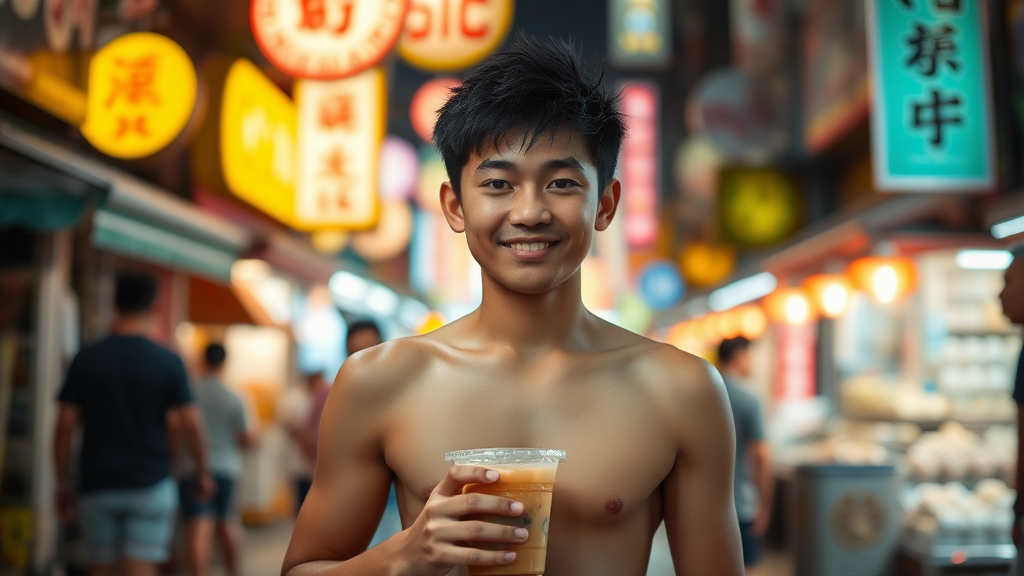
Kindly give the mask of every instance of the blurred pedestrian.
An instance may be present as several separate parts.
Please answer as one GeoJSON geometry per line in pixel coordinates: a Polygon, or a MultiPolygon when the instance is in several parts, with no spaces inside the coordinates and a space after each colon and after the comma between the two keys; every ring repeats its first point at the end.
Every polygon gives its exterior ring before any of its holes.
{"type": "MultiPolygon", "coordinates": [[[[1024,350],[1018,363],[1013,396],[1018,408],[1018,444],[1017,465],[1015,481],[1018,498],[1014,505],[1014,517],[1013,542],[1019,549],[1021,534],[1021,522],[1024,517],[1024,498],[1019,497],[1024,486],[1024,429],[1024,410],[1020,410],[1024,402],[1024,350]]],[[[1013,259],[1005,274],[1005,286],[1000,295],[1004,315],[1014,324],[1024,325],[1024,243],[1012,250],[1013,259]]],[[[1024,563],[1017,561],[1017,573],[1024,575],[1024,563]]]]}
{"type": "Polygon", "coordinates": [[[178,419],[196,463],[197,493],[202,500],[213,493],[213,481],[209,473],[204,428],[200,412],[194,404],[181,358],[149,340],[154,320],[151,309],[158,289],[153,278],[146,275],[128,275],[118,278],[115,297],[116,313],[110,336],[83,348],[72,361],[60,396],[54,451],[58,485],[58,514],[65,523],[79,522],[89,551],[89,576],[105,576],[122,572],[128,576],[155,576],[158,565],[168,558],[179,494],[171,475],[170,444],[167,425],[171,417],[178,419]],[[72,435],[80,423],[83,430],[76,491],[72,483],[71,467],[72,435]]]}
{"type": "Polygon", "coordinates": [[[735,504],[740,527],[745,571],[748,576],[754,575],[761,556],[759,540],[766,532],[770,519],[774,485],[769,448],[765,438],[763,420],[760,404],[755,395],[742,386],[750,378],[752,371],[750,341],[744,337],[722,340],[718,350],[719,366],[731,407],[736,433],[736,445],[734,475],[735,504]]]}
{"type": "Polygon", "coordinates": [[[287,395],[282,410],[285,429],[293,442],[292,459],[293,457],[292,471],[296,513],[300,510],[312,483],[315,454],[313,448],[313,438],[310,422],[311,409],[315,399],[329,388],[321,371],[304,374],[305,390],[287,395]]]}
{"type": "MultiPolygon", "coordinates": [[[[250,425],[243,399],[224,385],[222,377],[226,354],[224,347],[216,342],[207,346],[204,356],[204,375],[195,383],[194,390],[197,404],[207,425],[209,448],[209,468],[214,480],[216,489],[212,498],[203,500],[198,493],[196,478],[190,474],[183,477],[179,486],[182,515],[186,523],[187,556],[190,573],[194,576],[205,576],[210,573],[214,542],[219,539],[228,575],[239,576],[240,569],[241,526],[233,505],[236,482],[242,472],[242,450],[255,442],[255,434],[250,425]]],[[[192,472],[193,466],[186,466],[186,470],[192,472]]]]}
{"type": "MultiPolygon", "coordinates": [[[[349,356],[382,343],[381,331],[378,325],[371,320],[361,320],[353,322],[349,325],[346,336],[346,349],[349,356]]],[[[330,386],[324,386],[315,393],[308,420],[311,439],[306,445],[309,452],[309,456],[315,466],[319,434],[320,421],[330,389],[330,386]]]]}

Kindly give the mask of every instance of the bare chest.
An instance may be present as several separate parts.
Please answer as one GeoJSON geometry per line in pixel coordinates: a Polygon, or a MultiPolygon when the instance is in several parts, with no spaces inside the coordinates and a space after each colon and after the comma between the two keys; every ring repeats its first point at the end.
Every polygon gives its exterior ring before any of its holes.
{"type": "Polygon", "coordinates": [[[552,521],[553,539],[556,531],[613,525],[646,520],[660,511],[660,485],[674,465],[678,447],[664,434],[665,426],[640,388],[628,382],[561,375],[562,381],[554,385],[549,382],[527,382],[499,374],[473,373],[418,387],[403,399],[390,420],[385,440],[385,456],[398,481],[404,518],[415,518],[433,487],[442,479],[448,468],[443,455],[449,451],[488,447],[534,447],[566,450],[567,460],[559,466],[553,500],[552,521]]]}

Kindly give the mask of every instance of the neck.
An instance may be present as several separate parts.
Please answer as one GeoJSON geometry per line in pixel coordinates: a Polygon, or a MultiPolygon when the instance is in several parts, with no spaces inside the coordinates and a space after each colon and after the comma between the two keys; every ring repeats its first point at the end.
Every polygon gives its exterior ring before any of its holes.
{"type": "Polygon", "coordinates": [[[724,367],[719,371],[723,377],[727,377],[736,380],[742,380],[746,377],[736,369],[729,367],[724,367]]]}
{"type": "Polygon", "coordinates": [[[483,272],[483,297],[481,306],[475,314],[477,326],[488,340],[502,342],[517,350],[543,352],[553,348],[568,349],[578,348],[585,342],[586,330],[594,318],[582,305],[580,271],[554,289],[540,294],[525,294],[509,289],[483,272]]]}
{"type": "Polygon", "coordinates": [[[118,335],[149,337],[152,329],[152,322],[149,314],[138,314],[132,315],[119,316],[113,323],[111,327],[111,332],[118,335]]]}

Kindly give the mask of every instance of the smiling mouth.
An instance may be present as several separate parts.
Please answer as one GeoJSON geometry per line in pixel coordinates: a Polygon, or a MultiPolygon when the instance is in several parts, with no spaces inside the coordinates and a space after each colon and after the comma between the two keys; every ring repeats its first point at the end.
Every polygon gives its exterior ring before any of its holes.
{"type": "Polygon", "coordinates": [[[501,246],[522,253],[539,253],[559,243],[558,241],[547,241],[545,242],[539,242],[525,243],[521,242],[511,243],[501,243],[501,246]]]}

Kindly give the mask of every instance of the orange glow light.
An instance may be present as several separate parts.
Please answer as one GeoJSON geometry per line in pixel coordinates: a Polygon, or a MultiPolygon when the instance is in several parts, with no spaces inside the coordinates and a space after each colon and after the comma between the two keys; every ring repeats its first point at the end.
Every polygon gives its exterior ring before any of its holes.
{"type": "Polygon", "coordinates": [[[816,320],[817,310],[805,291],[800,288],[792,287],[788,288],[780,288],[766,298],[766,307],[769,318],[775,323],[793,326],[805,325],[816,320]]]}
{"type": "Polygon", "coordinates": [[[414,94],[410,108],[410,120],[415,131],[424,142],[431,143],[433,131],[437,118],[438,110],[448,101],[451,89],[461,84],[460,80],[448,76],[431,80],[422,85],[414,94]]]}
{"type": "Polygon", "coordinates": [[[856,287],[870,295],[875,301],[885,304],[892,303],[909,295],[916,289],[918,280],[916,267],[913,261],[908,258],[892,257],[867,257],[856,260],[850,265],[849,273],[856,287]]]}
{"type": "Polygon", "coordinates": [[[827,318],[836,318],[845,313],[849,306],[853,290],[853,285],[845,275],[817,275],[806,279],[802,286],[806,291],[817,309],[827,318]]]}
{"type": "Polygon", "coordinates": [[[732,311],[739,319],[740,327],[740,334],[750,340],[754,340],[761,337],[767,331],[768,321],[766,314],[761,308],[752,305],[743,306],[732,311]]]}

